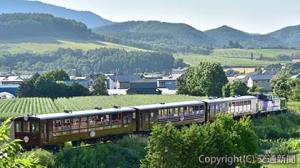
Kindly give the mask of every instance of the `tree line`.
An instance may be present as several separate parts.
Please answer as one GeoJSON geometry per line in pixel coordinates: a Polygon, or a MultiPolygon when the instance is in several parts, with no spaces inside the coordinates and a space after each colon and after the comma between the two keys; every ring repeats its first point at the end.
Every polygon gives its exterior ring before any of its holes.
{"type": "Polygon", "coordinates": [[[22,82],[17,90],[17,97],[48,97],[52,98],[65,97],[84,96],[93,95],[108,95],[106,84],[106,77],[100,74],[91,89],[85,87],[76,82],[75,82],[70,85],[67,85],[63,82],[70,80],[69,76],[65,71],[61,69],[56,70],[47,72],[41,75],[37,73],[30,79],[22,82]]]}
{"type": "MultiPolygon", "coordinates": [[[[9,70],[35,72],[42,72],[51,70],[61,68],[70,73],[74,73],[80,71],[79,73],[83,75],[105,73],[121,73],[130,74],[144,72],[170,72],[172,68],[176,68],[178,64],[172,55],[167,53],[137,51],[129,51],[118,49],[100,48],[102,49],[87,50],[89,51],[66,49],[59,49],[53,52],[40,54],[36,53],[29,53],[7,54],[0,57],[0,69],[9,70]]],[[[182,60],[178,66],[183,66],[187,64],[182,65],[182,60]]]]}

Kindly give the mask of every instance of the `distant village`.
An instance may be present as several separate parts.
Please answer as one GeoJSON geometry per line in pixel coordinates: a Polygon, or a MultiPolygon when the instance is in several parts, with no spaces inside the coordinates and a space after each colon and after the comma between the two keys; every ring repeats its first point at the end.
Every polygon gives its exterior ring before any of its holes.
{"type": "MultiPolygon", "coordinates": [[[[105,74],[106,78],[107,78],[106,83],[109,95],[115,95],[138,94],[176,94],[177,88],[177,80],[180,76],[184,74],[187,68],[181,69],[173,69],[171,74],[165,75],[157,73],[153,74],[149,73],[149,74],[136,75],[128,74],[105,74]]],[[[246,84],[250,89],[254,86],[262,88],[264,92],[271,92],[272,88],[271,81],[274,76],[277,73],[273,71],[264,70],[260,72],[248,72],[240,73],[236,75],[227,75],[229,83],[233,83],[235,81],[240,81],[246,84]]],[[[16,97],[18,88],[23,81],[30,79],[33,75],[17,75],[13,73],[0,72],[0,99],[12,99],[16,97]]],[[[74,83],[78,83],[84,87],[91,90],[93,85],[96,78],[89,76],[70,76],[70,80],[62,81],[65,85],[71,85],[74,83]]],[[[293,79],[300,78],[300,73],[291,77],[293,79]]]]}

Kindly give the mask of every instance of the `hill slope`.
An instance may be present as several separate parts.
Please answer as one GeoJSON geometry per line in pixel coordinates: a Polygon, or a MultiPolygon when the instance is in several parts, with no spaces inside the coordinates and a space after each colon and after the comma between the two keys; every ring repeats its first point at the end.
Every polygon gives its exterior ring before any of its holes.
{"type": "Polygon", "coordinates": [[[210,38],[202,32],[186,24],[170,23],[155,21],[130,21],[128,22],[118,23],[110,25],[104,26],[94,29],[94,31],[104,36],[105,40],[116,43],[123,44],[140,48],[151,50],[167,52],[174,52],[187,53],[191,52],[195,53],[206,54],[210,53],[210,49],[206,47],[213,45],[213,39],[210,38]]]}
{"type": "Polygon", "coordinates": [[[250,38],[251,38],[251,34],[247,33],[244,32],[230,27],[225,25],[225,26],[220,27],[218,28],[205,31],[205,34],[212,38],[216,41],[216,45],[221,46],[221,47],[227,45],[230,41],[235,42],[237,41],[238,42],[244,41],[250,38]]]}
{"type": "Polygon", "coordinates": [[[4,14],[0,15],[0,40],[18,40],[18,41],[44,38],[59,39],[91,39],[94,35],[84,24],[73,20],[69,20],[55,17],[51,15],[47,14],[26,14],[19,13],[15,14],[4,14]]]}
{"type": "Polygon", "coordinates": [[[178,41],[186,43],[208,45],[213,42],[212,41],[209,37],[202,32],[186,24],[176,23],[170,23],[155,21],[130,21],[128,22],[118,23],[110,25],[104,26],[95,29],[94,28],[95,32],[102,33],[133,33],[156,34],[160,34],[168,36],[171,36],[178,41]]]}
{"type": "Polygon", "coordinates": [[[85,11],[78,11],[65,8],[36,1],[18,0],[1,0],[0,3],[0,13],[46,13],[51,14],[57,17],[60,17],[68,19],[73,19],[82,22],[91,28],[104,25],[111,24],[112,22],[101,17],[91,12],[85,11]]]}
{"type": "Polygon", "coordinates": [[[291,46],[295,47],[299,47],[300,45],[300,25],[296,25],[298,26],[291,26],[283,28],[274,32],[268,34],[268,36],[275,38],[282,41],[291,46]]]}
{"type": "Polygon", "coordinates": [[[243,47],[250,48],[275,48],[279,46],[287,46],[279,37],[278,39],[274,38],[273,37],[268,35],[254,34],[247,33],[237,29],[227,26],[223,26],[218,28],[205,31],[207,35],[215,40],[215,46],[219,47],[228,46],[228,45],[230,41],[235,42],[239,42],[243,47]]]}

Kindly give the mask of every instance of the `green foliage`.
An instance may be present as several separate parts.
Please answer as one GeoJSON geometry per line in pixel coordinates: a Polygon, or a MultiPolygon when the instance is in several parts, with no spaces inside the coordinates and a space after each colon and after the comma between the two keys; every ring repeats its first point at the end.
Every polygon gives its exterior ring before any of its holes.
{"type": "Polygon", "coordinates": [[[122,73],[129,74],[141,72],[169,72],[173,67],[175,60],[172,55],[165,53],[134,51],[127,52],[126,50],[116,49],[103,48],[99,49],[85,51],[79,50],[63,49],[59,49],[54,52],[38,54],[36,53],[26,53],[8,54],[0,57],[0,67],[5,69],[34,72],[47,71],[51,71],[56,68],[63,69],[69,73],[74,72],[74,69],[80,69],[81,73],[86,75],[104,73],[122,73]]]}
{"type": "Polygon", "coordinates": [[[241,96],[247,95],[248,93],[249,88],[248,88],[246,84],[240,81],[235,81],[231,84],[229,84],[229,83],[224,86],[223,87],[222,92],[223,90],[223,96],[227,97],[232,96],[240,95],[241,96]]]}
{"type": "Polygon", "coordinates": [[[93,84],[93,89],[92,94],[95,95],[108,95],[108,93],[106,85],[106,76],[101,74],[102,75],[99,75],[95,82],[94,86],[93,84]]]}
{"type": "Polygon", "coordinates": [[[228,82],[224,71],[221,65],[216,63],[202,62],[196,67],[190,67],[185,74],[181,76],[178,80],[178,93],[181,94],[185,94],[201,96],[221,96],[222,94],[222,87],[228,82]]]}
{"type": "Polygon", "coordinates": [[[68,80],[70,79],[68,75],[65,71],[61,70],[55,70],[39,75],[37,74],[33,76],[30,80],[26,80],[21,83],[20,86],[17,91],[17,95],[20,97],[48,97],[52,98],[63,97],[82,96],[86,96],[89,95],[89,90],[86,88],[77,83],[72,84],[71,86],[67,86],[66,84],[58,82],[61,80],[68,80]]]}
{"type": "Polygon", "coordinates": [[[56,156],[56,161],[54,167],[70,167],[74,168],[89,167],[112,168],[110,167],[134,168],[138,168],[140,162],[139,160],[143,158],[143,151],[142,151],[146,144],[142,137],[130,136],[114,144],[108,143],[99,143],[92,147],[83,147],[71,149],[64,149],[59,152],[56,156]]]}
{"type": "Polygon", "coordinates": [[[299,125],[300,121],[300,117],[299,114],[295,113],[286,113],[288,114],[284,114],[268,116],[256,119],[253,120],[255,130],[257,135],[262,139],[269,139],[288,138],[299,137],[300,135],[300,129],[299,125]]]}
{"type": "Polygon", "coordinates": [[[74,20],[69,20],[61,18],[58,18],[48,14],[31,14],[18,13],[14,14],[0,14],[0,40],[25,40],[37,38],[43,38],[48,37],[48,38],[71,39],[88,39],[92,38],[96,36],[82,23],[78,22],[74,20]]]}
{"type": "Polygon", "coordinates": [[[43,166],[39,165],[39,160],[31,155],[22,155],[22,148],[20,144],[21,140],[15,139],[16,140],[11,140],[9,136],[10,126],[10,119],[8,119],[2,123],[0,127],[0,147],[1,145],[0,152],[1,153],[0,160],[0,167],[3,168],[21,168],[19,167],[26,168],[38,168],[43,166]]]}
{"type": "MultiPolygon", "coordinates": [[[[232,165],[225,164],[215,165],[206,164],[198,162],[201,155],[208,156],[233,156],[254,155],[258,149],[258,141],[249,119],[242,119],[239,121],[234,121],[232,117],[228,116],[219,116],[215,121],[204,126],[202,125],[193,125],[189,127],[186,127],[181,130],[176,129],[173,125],[169,123],[163,126],[155,126],[148,141],[146,158],[142,161],[141,168],[154,168],[159,167],[164,168],[175,167],[182,168],[211,167],[235,167],[232,165]]],[[[242,165],[236,164],[236,166],[246,166],[242,165]]],[[[254,165],[246,165],[249,166],[256,166],[254,165]]]]}
{"type": "Polygon", "coordinates": [[[35,149],[37,150],[33,150],[28,152],[26,152],[21,155],[26,157],[30,156],[39,160],[39,164],[43,167],[48,168],[53,167],[55,164],[55,155],[51,153],[48,151],[41,149],[35,149]]]}
{"type": "Polygon", "coordinates": [[[287,98],[290,95],[291,91],[291,87],[289,83],[288,84],[288,79],[284,77],[282,77],[280,78],[272,81],[273,91],[274,94],[278,96],[287,98]]]}
{"type": "Polygon", "coordinates": [[[297,79],[290,81],[291,90],[290,94],[291,93],[289,96],[289,98],[296,101],[300,101],[300,79],[297,79]]]}

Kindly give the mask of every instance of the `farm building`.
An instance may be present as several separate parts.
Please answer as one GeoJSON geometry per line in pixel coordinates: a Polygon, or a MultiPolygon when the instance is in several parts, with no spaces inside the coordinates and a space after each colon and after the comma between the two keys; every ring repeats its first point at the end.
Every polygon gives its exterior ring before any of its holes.
{"type": "Polygon", "coordinates": [[[271,81],[273,76],[274,75],[268,74],[252,74],[251,76],[250,74],[248,81],[247,80],[247,85],[248,87],[252,87],[255,86],[260,87],[264,89],[264,91],[268,91],[266,92],[272,91],[271,81]]]}
{"type": "Polygon", "coordinates": [[[120,75],[109,74],[105,75],[107,76],[107,88],[110,89],[128,89],[130,85],[131,80],[132,81],[139,80],[140,78],[134,75],[120,75]]]}
{"type": "Polygon", "coordinates": [[[0,99],[12,99],[16,97],[10,93],[6,92],[1,92],[0,95],[0,99]]]}
{"type": "Polygon", "coordinates": [[[9,93],[15,96],[16,96],[17,88],[18,90],[19,85],[0,85],[0,93],[5,92],[9,93]]]}
{"type": "Polygon", "coordinates": [[[3,76],[5,77],[0,77],[0,85],[18,85],[24,80],[19,76],[3,76]]]}
{"type": "Polygon", "coordinates": [[[71,75],[70,80],[64,81],[64,85],[65,84],[69,86],[75,83],[77,83],[86,88],[90,88],[93,84],[93,80],[88,78],[89,77],[72,77],[71,75]]]}
{"type": "Polygon", "coordinates": [[[127,89],[127,94],[157,94],[161,92],[157,89],[157,80],[149,79],[141,79],[143,80],[138,80],[130,82],[130,86],[128,90],[127,89]]]}
{"type": "Polygon", "coordinates": [[[177,86],[177,79],[183,74],[173,74],[167,77],[163,77],[162,79],[157,79],[157,84],[158,88],[165,88],[171,90],[176,90],[177,86]]]}

